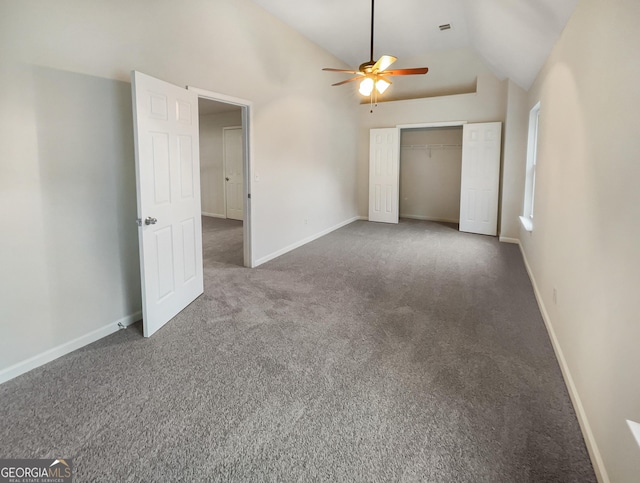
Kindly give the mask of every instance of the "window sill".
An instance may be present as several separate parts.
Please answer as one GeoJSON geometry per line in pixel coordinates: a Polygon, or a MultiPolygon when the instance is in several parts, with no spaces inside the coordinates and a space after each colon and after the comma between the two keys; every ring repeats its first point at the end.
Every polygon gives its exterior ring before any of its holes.
{"type": "Polygon", "coordinates": [[[533,230],[533,224],[532,219],[528,217],[520,216],[519,218],[521,222],[522,225],[526,231],[532,232],[533,230]]]}

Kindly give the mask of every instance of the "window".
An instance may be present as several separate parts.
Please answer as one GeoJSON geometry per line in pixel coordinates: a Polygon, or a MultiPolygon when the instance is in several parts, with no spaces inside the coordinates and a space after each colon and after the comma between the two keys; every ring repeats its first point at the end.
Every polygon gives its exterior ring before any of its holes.
{"type": "Polygon", "coordinates": [[[538,130],[540,106],[540,101],[530,110],[529,121],[528,144],[526,168],[526,174],[523,215],[519,218],[527,231],[533,231],[534,204],[535,190],[536,167],[537,161],[538,135],[538,130]]]}

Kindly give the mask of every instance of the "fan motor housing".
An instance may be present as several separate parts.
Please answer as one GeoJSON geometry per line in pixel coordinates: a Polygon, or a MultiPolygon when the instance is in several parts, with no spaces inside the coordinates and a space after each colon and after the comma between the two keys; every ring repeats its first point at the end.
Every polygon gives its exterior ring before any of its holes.
{"type": "Polygon", "coordinates": [[[367,73],[371,73],[372,69],[372,68],[375,63],[374,61],[369,61],[364,63],[363,63],[359,66],[359,70],[362,72],[367,73]]]}

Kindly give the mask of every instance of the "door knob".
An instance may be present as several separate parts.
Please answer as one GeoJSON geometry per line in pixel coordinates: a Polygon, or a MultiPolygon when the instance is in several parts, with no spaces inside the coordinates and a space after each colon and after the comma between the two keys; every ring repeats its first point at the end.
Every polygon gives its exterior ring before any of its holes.
{"type": "Polygon", "coordinates": [[[152,225],[157,223],[157,219],[152,217],[148,217],[144,220],[146,226],[147,225],[152,225]]]}
{"type": "Polygon", "coordinates": [[[228,181],[231,179],[229,177],[225,177],[225,180],[228,181]]]}

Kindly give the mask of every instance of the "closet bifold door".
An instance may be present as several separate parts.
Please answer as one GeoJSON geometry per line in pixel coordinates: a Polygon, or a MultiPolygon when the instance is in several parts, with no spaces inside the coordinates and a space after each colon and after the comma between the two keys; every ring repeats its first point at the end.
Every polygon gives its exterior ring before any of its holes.
{"type": "Polygon", "coordinates": [[[497,232],[499,184],[500,168],[501,140],[501,122],[465,124],[463,130],[460,213],[459,230],[465,232],[495,236],[497,232]]]}
{"type": "Polygon", "coordinates": [[[369,177],[369,221],[398,224],[399,219],[399,165],[400,137],[398,128],[370,129],[370,154],[369,177]]]}

